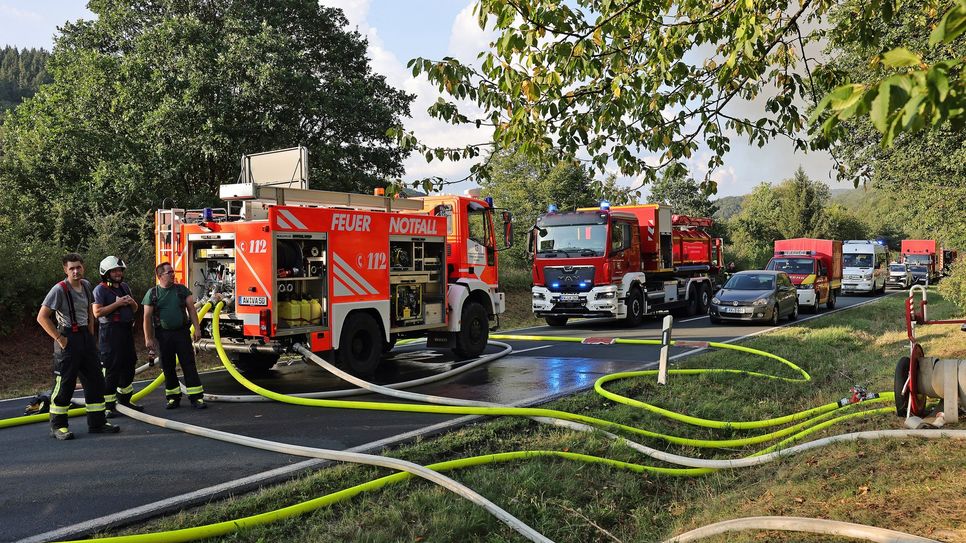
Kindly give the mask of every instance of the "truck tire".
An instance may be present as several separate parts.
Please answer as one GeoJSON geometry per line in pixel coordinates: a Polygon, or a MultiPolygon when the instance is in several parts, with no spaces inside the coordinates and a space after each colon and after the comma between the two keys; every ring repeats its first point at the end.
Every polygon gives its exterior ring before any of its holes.
{"type": "Polygon", "coordinates": [[[251,374],[254,373],[263,373],[268,371],[278,362],[279,354],[253,353],[233,353],[228,356],[233,364],[243,373],[251,374]]]}
{"type": "Polygon", "coordinates": [[[693,284],[688,290],[688,302],[686,308],[686,314],[689,318],[698,314],[700,302],[699,298],[699,294],[693,284]]]}
{"type": "Polygon", "coordinates": [[[629,292],[625,300],[627,308],[627,314],[625,318],[625,325],[632,327],[638,326],[643,322],[644,314],[644,298],[643,293],[640,288],[633,287],[629,292]]]}
{"type": "Polygon", "coordinates": [[[467,302],[463,307],[461,315],[460,330],[456,332],[455,339],[454,354],[463,359],[478,357],[483,351],[488,343],[489,321],[486,309],[480,304],[476,302],[467,302]]]}
{"type": "Polygon", "coordinates": [[[395,346],[397,342],[397,338],[396,334],[390,334],[390,338],[388,342],[384,340],[383,343],[383,353],[386,354],[390,352],[395,346]]]}
{"type": "Polygon", "coordinates": [[[834,291],[830,289],[828,298],[826,304],[827,309],[831,310],[835,308],[836,300],[836,295],[834,291]]]}
{"type": "Polygon", "coordinates": [[[544,318],[544,319],[548,326],[553,327],[565,327],[569,319],[565,316],[548,316],[544,318]]]}
{"type": "Polygon", "coordinates": [[[707,314],[710,306],[710,301],[712,297],[711,293],[711,289],[710,285],[703,283],[700,287],[699,296],[698,296],[700,304],[699,305],[699,314],[703,315],[707,314]]]}
{"type": "Polygon", "coordinates": [[[378,324],[370,314],[358,311],[351,314],[344,323],[340,337],[340,345],[336,352],[336,362],[355,376],[369,376],[373,374],[380,362],[384,340],[378,324]]]}
{"type": "Polygon", "coordinates": [[[815,301],[812,307],[811,308],[811,312],[814,314],[818,314],[820,311],[820,302],[818,297],[818,293],[816,291],[815,301]]]}

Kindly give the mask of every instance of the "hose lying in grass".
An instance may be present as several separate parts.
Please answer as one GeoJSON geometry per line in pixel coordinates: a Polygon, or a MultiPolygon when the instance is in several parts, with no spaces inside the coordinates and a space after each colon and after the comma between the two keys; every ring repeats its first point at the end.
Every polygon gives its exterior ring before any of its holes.
{"type": "Polygon", "coordinates": [[[663,543],[686,543],[730,532],[749,530],[789,531],[820,534],[854,538],[881,543],[941,543],[936,540],[891,530],[865,525],[831,520],[799,517],[748,517],[719,522],[699,528],[671,538],[663,543]]]}
{"type": "MultiPolygon", "coordinates": [[[[288,403],[297,403],[301,404],[308,403],[318,405],[323,401],[316,401],[308,402],[304,399],[296,398],[290,398],[286,399],[285,395],[278,394],[253,384],[238,373],[233,367],[228,360],[224,350],[220,348],[220,337],[218,327],[218,319],[221,307],[220,306],[215,310],[214,321],[214,328],[216,339],[216,345],[219,349],[219,355],[229,372],[245,386],[256,392],[267,395],[288,403]]],[[[644,466],[634,465],[640,470],[667,474],[672,475],[690,475],[705,471],[704,469],[695,469],[665,468],[661,468],[650,466],[644,466]]],[[[818,442],[811,443],[777,452],[762,454],[766,451],[762,451],[757,458],[748,459],[760,463],[777,457],[781,454],[792,454],[796,451],[805,450],[818,446],[813,444],[818,442]]],[[[582,455],[571,455],[571,453],[560,453],[559,456],[565,456],[590,461],[600,462],[622,467],[627,467],[632,465],[625,463],[620,463],[615,461],[582,455]]],[[[866,413],[854,413],[849,415],[826,421],[819,425],[824,427],[840,420],[844,420],[856,416],[861,416],[866,413]]],[[[246,526],[250,525],[247,522],[243,522],[243,518],[238,520],[225,523],[219,523],[233,530],[242,525],[246,526]]],[[[263,522],[267,522],[278,517],[278,512],[274,512],[256,516],[263,522]],[[264,515],[270,515],[267,517],[264,515]]],[[[523,457],[532,457],[538,454],[532,452],[524,452],[520,453],[504,453],[516,458],[519,454],[523,457]]],[[[401,393],[397,391],[393,391],[395,396],[402,397],[409,395],[409,400],[424,395],[413,395],[413,393],[401,393]]],[[[945,432],[942,437],[953,437],[966,438],[966,432],[961,432],[961,437],[954,432],[945,432]]],[[[319,498],[305,503],[318,503],[318,506],[322,506],[328,503],[324,498],[319,498]]],[[[449,402],[453,399],[434,397],[434,401],[440,401],[449,402]]],[[[832,439],[845,440],[848,436],[834,436],[834,438],[827,438],[827,440],[832,439]]],[[[905,436],[910,436],[912,431],[898,431],[905,436]]],[[[879,434],[878,437],[886,437],[885,433],[879,432],[869,434],[879,434]]],[[[157,538],[163,534],[149,534],[149,537],[157,538]]],[[[502,412],[506,408],[489,408],[497,411],[502,412]]],[[[552,452],[542,452],[546,455],[559,455],[551,451],[552,452]]],[[[480,458],[487,458],[492,459],[497,455],[488,455],[480,458]]],[[[818,418],[827,418],[825,413],[821,413],[818,418]]],[[[805,431],[809,433],[817,430],[817,428],[813,428],[805,431]]],[[[702,461],[705,462],[736,462],[734,461],[713,461],[702,461]]],[[[464,402],[470,402],[474,404],[480,404],[483,402],[474,402],[462,400],[464,402]]],[[[542,412],[551,410],[541,410],[537,409],[532,411],[542,412]]],[[[859,434],[855,434],[854,439],[860,439],[859,434]]],[[[531,411],[531,410],[523,408],[516,408],[525,411],[531,411]]],[[[345,496],[352,495],[358,492],[351,492],[345,496]]],[[[406,474],[397,474],[389,477],[394,477],[406,474]]],[[[292,508],[296,508],[306,504],[300,504],[292,508]]],[[[351,403],[370,403],[368,402],[348,402],[351,403]]],[[[388,404],[395,407],[399,404],[388,404]]],[[[201,537],[210,537],[210,535],[198,536],[201,537]]],[[[785,420],[800,420],[794,418],[785,420]]],[[[930,435],[930,437],[941,437],[934,435],[930,435]]],[[[464,462],[468,462],[470,459],[464,459],[464,462]]],[[[884,409],[879,411],[886,411],[889,409],[884,409]]],[[[808,410],[813,413],[816,410],[808,410]]],[[[430,466],[436,468],[438,465],[430,466]]],[[[741,350],[748,349],[743,347],[741,350]]],[[[377,387],[375,384],[370,386],[377,387]]],[[[341,404],[346,402],[337,402],[341,404]]],[[[345,407],[340,404],[339,407],[345,407]]],[[[793,439],[799,436],[793,436],[793,439]]],[[[366,485],[374,483],[375,482],[371,482],[366,485]]],[[[285,508],[290,511],[291,508],[285,508]]],[[[176,539],[180,541],[185,539],[176,539]]],[[[805,374],[806,379],[809,377],[805,374]]],[[[294,512],[291,514],[299,514],[294,512]]],[[[248,517],[250,519],[256,517],[248,517]]],[[[194,529],[186,529],[190,531],[194,529]]],[[[165,537],[165,540],[170,540],[165,537]]],[[[478,406],[476,408],[483,408],[478,406]]],[[[777,421],[775,424],[779,424],[777,421]]]]}

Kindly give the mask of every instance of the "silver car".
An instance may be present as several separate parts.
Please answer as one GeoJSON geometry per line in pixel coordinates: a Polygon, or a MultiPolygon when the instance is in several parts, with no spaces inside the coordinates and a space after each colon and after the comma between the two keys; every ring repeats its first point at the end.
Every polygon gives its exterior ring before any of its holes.
{"type": "Polygon", "coordinates": [[[889,274],[886,286],[903,289],[908,289],[913,283],[913,275],[909,265],[904,263],[891,263],[889,266],[889,274]]]}
{"type": "Polygon", "coordinates": [[[709,311],[711,323],[719,323],[725,320],[748,321],[765,321],[776,325],[780,318],[787,317],[791,320],[798,319],[798,299],[795,287],[785,272],[777,271],[756,270],[738,272],[731,277],[712,299],[709,311]]]}

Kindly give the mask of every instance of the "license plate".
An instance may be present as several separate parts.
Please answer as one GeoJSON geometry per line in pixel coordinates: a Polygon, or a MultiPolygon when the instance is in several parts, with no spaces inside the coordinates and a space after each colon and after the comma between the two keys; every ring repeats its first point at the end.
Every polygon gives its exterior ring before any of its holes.
{"type": "Polygon", "coordinates": [[[740,307],[727,307],[723,308],[726,313],[742,313],[744,312],[744,308],[740,307]]]}
{"type": "Polygon", "coordinates": [[[560,298],[561,301],[579,301],[579,295],[575,294],[562,294],[560,298]]]}

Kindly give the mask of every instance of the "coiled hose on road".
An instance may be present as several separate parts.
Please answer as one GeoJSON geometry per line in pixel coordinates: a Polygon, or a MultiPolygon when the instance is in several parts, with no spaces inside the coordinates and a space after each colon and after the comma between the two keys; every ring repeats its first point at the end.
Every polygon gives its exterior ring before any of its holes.
{"type": "MultiPolygon", "coordinates": [[[[694,440],[653,433],[600,419],[540,408],[515,408],[449,398],[432,397],[411,393],[400,393],[390,388],[370,384],[347,375],[349,381],[371,391],[385,394],[391,391],[400,397],[443,404],[427,406],[372,402],[353,402],[299,398],[279,394],[251,383],[233,368],[220,344],[218,320],[221,308],[220,303],[213,316],[216,342],[220,356],[228,371],[250,390],[276,400],[300,405],[456,414],[529,416],[585,431],[591,427],[622,430],[685,445],[728,447],[757,443],[792,434],[789,438],[746,459],[732,460],[704,460],[668,454],[610,435],[657,459],[699,468],[664,468],[626,463],[598,457],[555,451],[524,451],[457,460],[431,465],[431,469],[442,470],[488,463],[547,456],[599,463],[640,472],[661,473],[671,475],[694,475],[725,467],[739,467],[763,463],[780,457],[840,441],[889,437],[910,437],[917,436],[966,438],[966,431],[919,432],[907,430],[848,434],[785,449],[779,449],[784,445],[842,420],[892,410],[887,408],[834,417],[838,405],[830,404],[783,417],[748,423],[733,423],[693,418],[671,412],[607,392],[602,388],[603,383],[615,379],[652,374],[656,371],[628,372],[605,377],[595,384],[595,388],[609,398],[664,414],[687,423],[717,427],[747,424],[746,428],[761,428],[798,421],[804,421],[789,429],[743,440],[694,440]]],[[[294,514],[332,503],[363,491],[408,478],[410,474],[400,473],[277,511],[220,524],[230,531],[253,522],[262,523],[294,514]]],[[[810,379],[807,373],[780,357],[750,348],[725,344],[709,344],[713,347],[738,350],[775,359],[799,372],[803,377],[796,379],[740,370],[670,370],[674,373],[728,372],[784,380],[806,381],[810,379]]],[[[147,535],[153,540],[183,541],[216,535],[207,530],[204,536],[181,530],[147,535]]],[[[656,340],[617,340],[624,343],[653,345],[661,343],[656,340]]],[[[151,417],[124,408],[123,413],[137,419],[151,417]]],[[[123,536],[110,541],[136,541],[128,538],[140,536],[123,536]]],[[[507,339],[532,339],[525,336],[500,336],[507,339]]],[[[164,425],[171,428],[183,424],[167,421],[164,425]]],[[[529,538],[536,541],[547,540],[537,534],[529,538]]],[[[317,363],[320,359],[309,352],[307,357],[317,363]]],[[[878,401],[887,401],[892,398],[885,394],[878,401]]],[[[152,384],[157,387],[161,377],[152,384]]],[[[560,338],[571,342],[575,338],[560,338]]]]}

